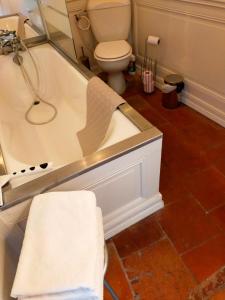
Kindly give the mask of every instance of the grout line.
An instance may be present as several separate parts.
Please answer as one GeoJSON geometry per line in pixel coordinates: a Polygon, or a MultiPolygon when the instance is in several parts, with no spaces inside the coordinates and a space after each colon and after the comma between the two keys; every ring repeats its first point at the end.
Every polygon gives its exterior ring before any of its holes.
{"type": "Polygon", "coordinates": [[[115,244],[113,240],[112,239],[112,244],[116,254],[117,254],[118,259],[122,270],[124,274],[129,287],[131,292],[133,296],[134,297],[135,297],[135,293],[134,291],[131,283],[125,268],[123,264],[122,260],[118,252],[115,244]]]}
{"type": "Polygon", "coordinates": [[[199,282],[192,271],[185,263],[182,257],[177,250],[174,244],[168,236],[168,240],[170,244],[176,253],[183,265],[186,270],[191,276],[196,284],[196,285],[200,283],[199,282]]]}
{"type": "Polygon", "coordinates": [[[205,208],[195,195],[190,191],[189,191],[191,196],[196,203],[207,217],[207,214],[208,216],[207,212],[206,208],[205,208]]]}
{"type": "MultiPolygon", "coordinates": [[[[166,239],[166,236],[162,236],[162,237],[158,239],[158,240],[151,243],[150,243],[144,247],[140,249],[136,249],[138,250],[133,251],[129,254],[122,257],[120,257],[122,261],[126,259],[127,258],[132,255],[137,254],[140,252],[145,250],[145,249],[154,247],[157,243],[162,241],[166,239]]],[[[115,246],[116,248],[116,245],[115,246]]]]}
{"type": "Polygon", "coordinates": [[[181,257],[198,248],[203,246],[209,242],[210,241],[215,239],[220,236],[225,236],[225,233],[223,232],[219,232],[212,236],[208,239],[202,242],[197,245],[196,245],[189,249],[184,251],[185,252],[181,252],[180,255],[181,257]]]}
{"type": "Polygon", "coordinates": [[[222,208],[224,207],[225,209],[225,202],[221,204],[220,204],[217,206],[207,211],[207,215],[211,214],[213,212],[217,209],[222,208]]]}

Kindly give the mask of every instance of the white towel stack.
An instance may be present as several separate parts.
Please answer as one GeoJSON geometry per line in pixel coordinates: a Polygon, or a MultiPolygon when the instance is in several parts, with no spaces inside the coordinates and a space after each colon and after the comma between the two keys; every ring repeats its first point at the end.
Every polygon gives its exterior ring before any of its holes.
{"type": "Polygon", "coordinates": [[[43,300],[48,300],[52,299],[57,300],[103,300],[103,275],[104,253],[104,240],[101,210],[96,207],[96,201],[95,196],[92,192],[84,191],[78,191],[76,192],[57,192],[40,195],[34,198],[31,207],[29,215],[22,249],[16,274],[12,290],[11,296],[18,299],[43,300]]]}

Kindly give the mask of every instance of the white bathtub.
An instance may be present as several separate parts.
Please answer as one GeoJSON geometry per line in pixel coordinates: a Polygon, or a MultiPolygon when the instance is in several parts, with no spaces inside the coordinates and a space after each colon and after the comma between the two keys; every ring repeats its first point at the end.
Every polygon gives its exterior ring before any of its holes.
{"type": "MultiPolygon", "coordinates": [[[[10,16],[8,17],[4,17],[0,18],[0,29],[2,29],[12,31],[17,31],[18,27],[18,16],[10,16]]],[[[38,33],[27,24],[25,24],[25,32],[26,38],[30,38],[38,36],[38,33]]]]}
{"type": "MultiPolygon", "coordinates": [[[[51,45],[45,44],[31,49],[31,53],[37,62],[41,81],[40,93],[43,98],[49,101],[57,107],[58,114],[55,120],[45,125],[31,125],[25,119],[25,112],[34,100],[21,74],[20,68],[12,62],[13,53],[7,56],[0,56],[0,80],[1,84],[0,95],[0,143],[6,167],[8,173],[23,169],[29,166],[49,161],[53,162],[53,168],[57,169],[75,162],[78,162],[85,167],[87,163],[83,158],[76,132],[85,126],[86,114],[86,89],[88,80],[56,51],[51,45]]],[[[137,200],[147,199],[151,202],[151,197],[156,197],[159,207],[163,204],[158,190],[161,154],[161,145],[162,139],[159,131],[150,124],[150,138],[155,141],[146,140],[145,145],[136,151],[131,151],[126,155],[113,160],[108,164],[104,164],[99,168],[79,176],[75,181],[70,181],[61,186],[57,185],[56,190],[85,188],[100,191],[99,202],[106,218],[117,210],[123,210],[125,205],[130,205],[137,200]],[[145,169],[149,162],[153,169],[145,169]],[[115,166],[116,170],[112,171],[110,165],[115,166]],[[112,189],[113,193],[109,195],[107,190],[112,189]],[[110,200],[105,200],[106,196],[110,200]],[[138,155],[142,158],[137,159],[138,155]]],[[[113,115],[106,138],[95,155],[94,160],[100,162],[105,154],[101,154],[100,149],[107,149],[111,146],[123,141],[128,141],[134,137],[142,136],[139,129],[117,109],[113,115]]],[[[14,190],[29,181],[43,175],[32,175],[11,180],[11,185],[14,190]]],[[[27,53],[23,53],[25,67],[29,68],[31,77],[35,78],[33,66],[27,53]]],[[[45,108],[40,104],[33,109],[38,109],[39,115],[45,113],[45,108]]],[[[120,229],[113,229],[114,225],[110,224],[108,229],[112,234],[120,229]]]]}
{"type": "MultiPolygon", "coordinates": [[[[41,81],[40,93],[43,98],[49,101],[57,107],[58,114],[55,120],[45,125],[31,125],[25,119],[25,113],[30,104],[34,101],[21,74],[20,68],[12,62],[13,53],[7,56],[0,56],[0,80],[1,84],[0,95],[0,143],[6,167],[8,173],[23,169],[29,166],[49,161],[53,162],[54,169],[58,169],[76,162],[85,169],[87,161],[83,158],[76,132],[84,127],[86,118],[86,89],[88,80],[56,51],[51,45],[45,44],[31,49],[31,52],[37,63],[41,81]]],[[[114,144],[117,150],[118,141],[124,148],[123,141],[130,141],[133,146],[132,138],[144,136],[144,144],[141,148],[128,153],[101,166],[69,181],[62,185],[58,184],[54,190],[92,189],[99,195],[98,200],[99,204],[102,208],[107,225],[106,235],[110,236],[130,224],[131,220],[127,219],[123,212],[126,205],[133,206],[143,205],[148,208],[148,212],[154,211],[163,205],[159,189],[159,179],[161,155],[161,146],[162,140],[161,133],[154,127],[148,123],[149,131],[141,134],[139,129],[117,109],[113,115],[106,138],[94,156],[95,163],[101,162],[105,156],[105,151],[102,155],[101,149],[110,149],[114,144]],[[122,224],[115,225],[117,219],[121,221],[124,217],[122,224]],[[120,218],[115,218],[114,213],[119,213],[120,218]],[[144,134],[151,138],[145,140],[144,134]],[[112,189],[112,194],[107,193],[112,189]]],[[[43,175],[32,175],[11,180],[12,191],[22,188],[27,190],[25,183],[32,180],[31,189],[33,185],[33,179],[43,175]]],[[[34,69],[27,53],[23,53],[25,67],[29,68],[31,76],[35,78],[34,69]]],[[[44,114],[45,108],[40,103],[37,107],[39,114],[44,114]]]]}
{"type": "MultiPolygon", "coordinates": [[[[118,110],[114,113],[107,136],[100,150],[83,159],[75,133],[84,126],[86,111],[86,95],[87,79],[79,72],[48,44],[36,47],[31,50],[37,60],[41,79],[41,93],[44,99],[48,100],[58,108],[58,116],[54,121],[46,125],[37,126],[31,125],[25,121],[24,116],[26,110],[33,101],[21,75],[19,67],[12,62],[12,54],[5,56],[0,56],[0,80],[1,84],[0,95],[0,142],[6,166],[8,172],[23,168],[30,164],[34,165],[42,161],[53,161],[55,170],[36,179],[29,177],[12,182],[12,188],[5,191],[3,195],[6,206],[0,210],[0,300],[10,300],[9,296],[23,235],[23,229],[25,225],[33,195],[47,191],[64,191],[86,189],[94,191],[96,195],[98,204],[103,210],[105,237],[108,238],[163,207],[163,203],[159,188],[162,135],[156,128],[143,119],[126,104],[124,110],[139,126],[140,130],[118,110]]],[[[23,54],[25,65],[29,65],[27,54],[23,54]]],[[[33,72],[31,66],[29,72],[33,72]]]]}

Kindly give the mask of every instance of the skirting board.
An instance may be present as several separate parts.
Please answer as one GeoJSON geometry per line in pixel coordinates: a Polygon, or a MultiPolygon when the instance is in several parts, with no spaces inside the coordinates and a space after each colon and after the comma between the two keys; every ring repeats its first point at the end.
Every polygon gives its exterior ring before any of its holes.
{"type": "Polygon", "coordinates": [[[164,203],[162,199],[162,195],[159,193],[149,199],[140,198],[136,199],[127,205],[104,217],[104,223],[105,239],[108,239],[125,229],[146,217],[164,207],[164,203]]]}
{"type": "MultiPolygon", "coordinates": [[[[182,97],[181,101],[185,104],[190,107],[212,120],[224,127],[225,127],[225,96],[222,95],[189,79],[185,78],[185,83],[186,87],[183,93],[182,92],[182,97]],[[213,102],[216,105],[212,105],[213,102]]],[[[158,65],[158,74],[156,82],[156,86],[161,89],[163,82],[163,78],[168,74],[175,73],[175,72],[164,67],[158,65]]],[[[143,58],[138,57],[140,61],[143,58]]]]}
{"type": "Polygon", "coordinates": [[[199,98],[190,93],[186,92],[183,93],[182,102],[184,103],[210,119],[214,121],[224,127],[225,127],[225,114],[223,111],[216,108],[199,98]]]}

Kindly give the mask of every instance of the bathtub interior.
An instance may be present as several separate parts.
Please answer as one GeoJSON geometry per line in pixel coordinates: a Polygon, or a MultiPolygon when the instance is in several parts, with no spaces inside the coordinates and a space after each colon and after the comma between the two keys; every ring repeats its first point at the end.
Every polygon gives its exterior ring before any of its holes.
{"type": "MultiPolygon", "coordinates": [[[[56,106],[58,111],[56,119],[48,124],[44,125],[31,125],[25,119],[25,113],[29,106],[34,101],[21,73],[20,68],[12,62],[12,55],[4,56],[0,57],[1,70],[0,71],[0,82],[3,84],[0,92],[0,134],[2,150],[8,173],[25,168],[29,166],[49,161],[53,162],[54,168],[58,168],[83,158],[80,146],[76,136],[76,132],[85,126],[86,110],[86,90],[88,81],[84,76],[71,65],[54,49],[48,43],[40,46],[35,47],[30,50],[37,64],[40,77],[40,94],[43,99],[47,100],[56,106]]],[[[139,129],[131,122],[117,109],[113,115],[106,137],[99,149],[105,148],[139,133],[139,129]]],[[[23,53],[24,61],[24,65],[29,72],[36,87],[36,73],[28,53],[23,53]]],[[[41,175],[33,175],[31,176],[14,179],[11,183],[13,188],[41,175]]],[[[45,113],[46,108],[42,103],[34,107],[40,117],[45,113]]]]}
{"type": "MultiPolygon", "coordinates": [[[[3,29],[11,31],[17,31],[18,25],[18,16],[12,16],[8,17],[0,18],[0,29],[3,29]]],[[[27,24],[25,24],[25,32],[26,38],[30,38],[35,37],[39,35],[36,31],[27,24]]]]}

